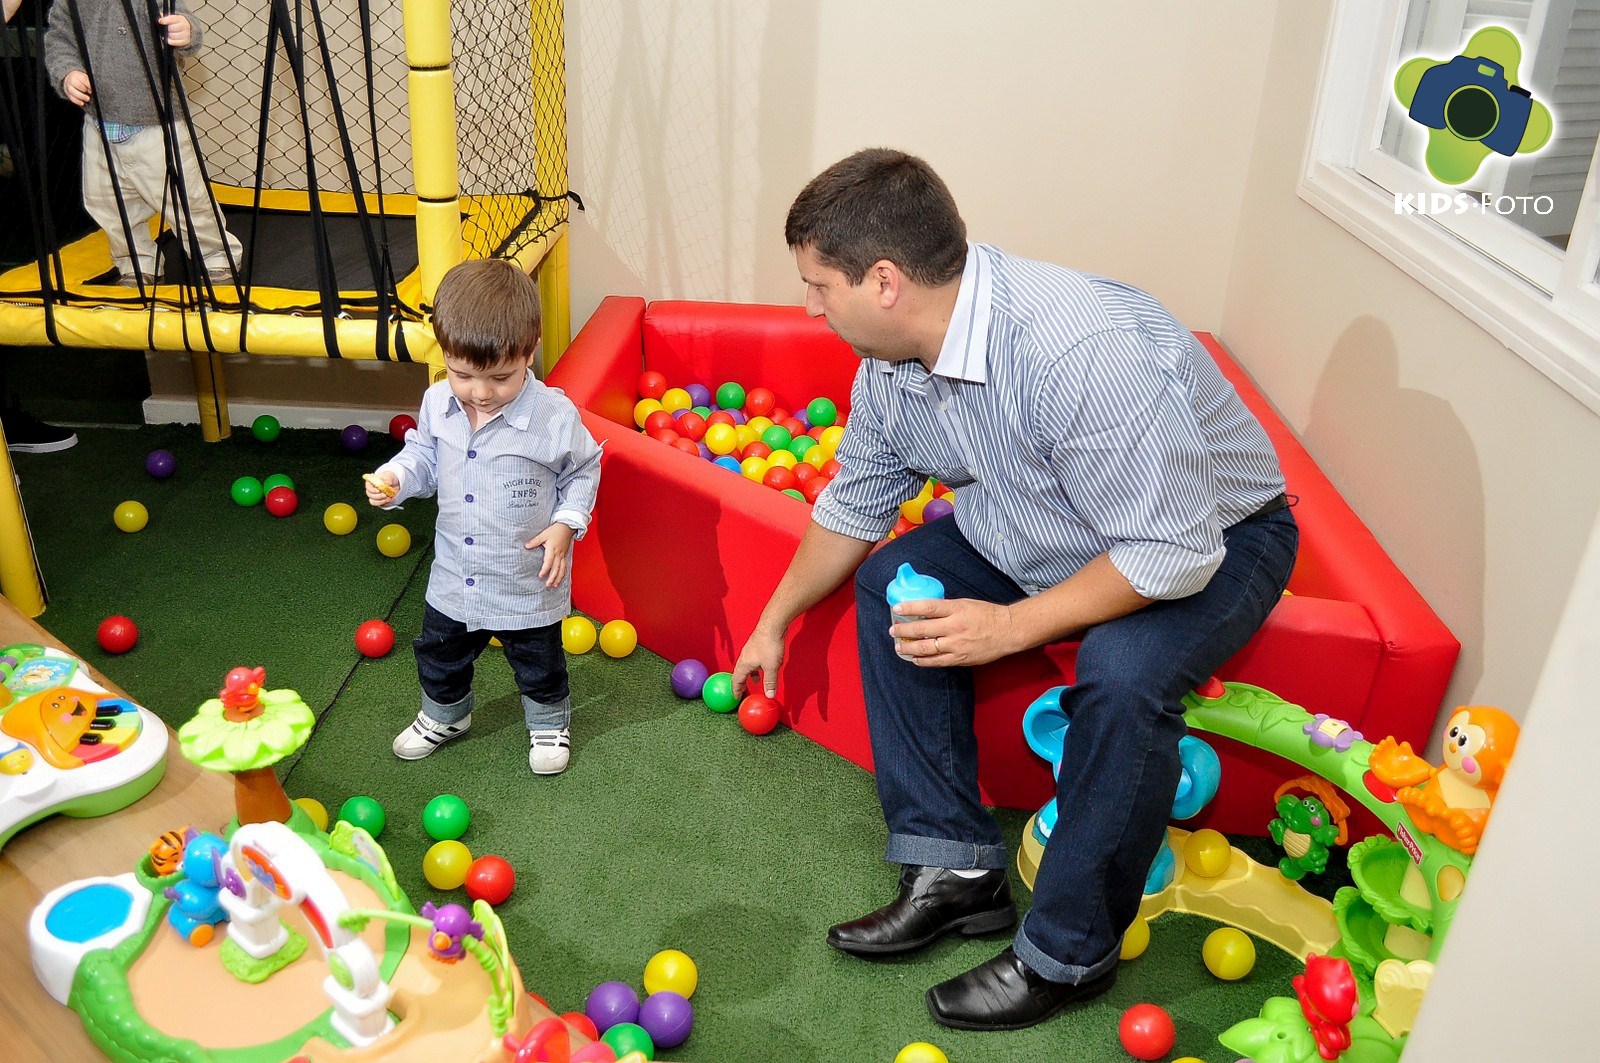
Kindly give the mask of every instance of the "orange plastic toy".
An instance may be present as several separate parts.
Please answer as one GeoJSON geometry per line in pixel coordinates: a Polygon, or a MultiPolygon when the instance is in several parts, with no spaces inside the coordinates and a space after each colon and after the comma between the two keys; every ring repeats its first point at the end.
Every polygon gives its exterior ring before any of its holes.
{"type": "Polygon", "coordinates": [[[1513,717],[1494,707],[1473,706],[1459,708],[1450,719],[1443,743],[1443,765],[1432,766],[1415,754],[1408,743],[1385,738],[1374,748],[1369,762],[1373,774],[1383,783],[1397,788],[1396,800],[1407,809],[1414,826],[1467,855],[1474,854],[1521,729],[1513,717]]]}

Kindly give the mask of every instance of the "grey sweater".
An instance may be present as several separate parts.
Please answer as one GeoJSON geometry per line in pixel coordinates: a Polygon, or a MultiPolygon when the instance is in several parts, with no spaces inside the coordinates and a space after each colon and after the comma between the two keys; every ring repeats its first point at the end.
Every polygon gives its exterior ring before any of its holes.
{"type": "MultiPolygon", "coordinates": [[[[44,43],[46,67],[56,92],[64,96],[62,82],[69,71],[82,70],[90,75],[93,93],[88,109],[104,121],[145,126],[160,124],[162,119],[149,77],[160,78],[153,47],[159,28],[143,15],[148,9],[146,0],[131,0],[139,25],[137,38],[150,58],[149,76],[139,54],[122,0],[55,0],[51,7],[44,43]],[[78,8],[89,62],[85,63],[71,15],[71,6],[78,8]]],[[[192,43],[175,54],[193,54],[202,44],[202,25],[181,0],[176,0],[175,13],[188,17],[192,28],[192,43]]]]}

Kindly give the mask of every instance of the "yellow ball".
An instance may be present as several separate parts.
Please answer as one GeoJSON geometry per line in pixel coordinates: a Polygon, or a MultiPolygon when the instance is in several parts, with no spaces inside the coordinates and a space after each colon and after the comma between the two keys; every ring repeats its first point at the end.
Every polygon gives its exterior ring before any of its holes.
{"type": "Polygon", "coordinates": [[[376,540],[378,550],[387,557],[396,558],[403,556],[410,549],[411,539],[409,532],[403,525],[390,523],[379,529],[376,540]]]}
{"type": "Polygon", "coordinates": [[[785,450],[779,450],[772,453],[768,461],[769,470],[773,467],[782,467],[792,470],[799,461],[792,452],[785,450]]]}
{"type": "Polygon", "coordinates": [[[1151,937],[1151,932],[1148,920],[1141,916],[1135,918],[1123,935],[1120,953],[1120,960],[1132,960],[1141,955],[1148,947],[1151,937]]]}
{"type": "Polygon", "coordinates": [[[735,425],[737,449],[742,450],[752,442],[759,438],[759,434],[748,424],[735,425]]]}
{"type": "Polygon", "coordinates": [[[643,428],[648,417],[653,413],[663,409],[662,403],[655,399],[645,398],[634,404],[633,417],[638,427],[643,428]]]}
{"type": "Polygon", "coordinates": [[[145,506],[137,501],[129,500],[120,504],[114,512],[114,524],[125,533],[133,533],[141,530],[148,524],[148,512],[145,506]]]}
{"type": "Polygon", "coordinates": [[[820,444],[830,453],[836,450],[844,434],[844,427],[835,425],[824,429],[820,436],[820,444]]]}
{"type": "Polygon", "coordinates": [[[1198,1058],[1190,1056],[1191,1057],[1181,1057],[1178,1059],[1173,1061],[1173,1063],[1205,1063],[1205,1061],[1198,1058]]]}
{"type": "Polygon", "coordinates": [[[758,456],[753,456],[745,459],[741,464],[741,472],[743,476],[753,481],[760,482],[767,472],[768,466],[766,459],[758,456]]]}
{"type": "Polygon", "coordinates": [[[1200,877],[1215,878],[1228,869],[1232,856],[1230,845],[1226,837],[1218,831],[1207,828],[1193,832],[1185,841],[1183,854],[1185,864],[1189,870],[1200,877]]]}
{"type": "Polygon", "coordinates": [[[804,463],[809,464],[820,471],[830,458],[832,454],[824,447],[819,445],[809,449],[803,459],[804,463]]]}
{"type": "Polygon", "coordinates": [[[305,811],[319,831],[326,831],[328,824],[328,813],[324,805],[315,799],[307,797],[294,798],[295,804],[305,811]]]}
{"type": "Polygon", "coordinates": [[[904,1046],[895,1057],[894,1063],[948,1063],[948,1056],[936,1046],[925,1042],[915,1042],[904,1046]]]}
{"type": "Polygon", "coordinates": [[[569,654],[575,655],[585,653],[595,646],[598,636],[594,623],[586,617],[574,615],[566,618],[562,625],[562,641],[564,650],[569,654]]]}
{"type": "Polygon", "coordinates": [[[684,952],[674,949],[667,949],[657,953],[647,962],[643,975],[643,982],[647,995],[662,991],[673,991],[686,998],[692,997],[698,983],[698,972],[694,961],[684,952]]]}
{"type": "Polygon", "coordinates": [[[661,407],[669,412],[681,409],[688,409],[692,407],[692,400],[688,392],[681,388],[671,388],[662,395],[660,402],[661,407]]]}
{"type": "Polygon", "coordinates": [[[464,882],[473,859],[471,852],[463,843],[453,840],[439,841],[428,849],[423,862],[423,873],[428,882],[436,889],[451,890],[460,887],[464,882]]]}
{"type": "Polygon", "coordinates": [[[621,619],[608,622],[601,628],[598,638],[601,649],[607,655],[613,658],[622,658],[628,656],[637,646],[637,632],[631,623],[621,619]]]}
{"type": "Polygon", "coordinates": [[[900,509],[901,514],[909,521],[914,524],[921,524],[923,520],[923,511],[932,496],[919,495],[902,503],[900,509]]]}
{"type": "Polygon", "coordinates": [[[1236,981],[1250,974],[1256,959],[1256,951],[1252,940],[1249,935],[1233,927],[1223,927],[1212,932],[1205,940],[1202,950],[1202,957],[1206,967],[1217,978],[1227,981],[1236,981]]]}
{"type": "Polygon", "coordinates": [[[325,510],[323,521],[326,529],[333,534],[342,536],[348,534],[354,530],[358,522],[357,511],[347,503],[340,502],[332,504],[325,510]]]}
{"type": "Polygon", "coordinates": [[[738,442],[738,434],[734,426],[721,423],[709,426],[704,435],[704,441],[706,445],[714,454],[721,455],[729,454],[737,448],[738,442]]]}
{"type": "Polygon", "coordinates": [[[753,432],[758,436],[773,424],[770,418],[763,416],[757,416],[749,419],[747,423],[753,432]]]}

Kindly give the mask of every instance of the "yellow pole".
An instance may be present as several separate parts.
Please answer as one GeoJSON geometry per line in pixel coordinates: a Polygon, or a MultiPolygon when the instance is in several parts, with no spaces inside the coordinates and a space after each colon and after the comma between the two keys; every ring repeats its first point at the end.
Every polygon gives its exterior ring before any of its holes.
{"type": "Polygon", "coordinates": [[[0,592],[20,611],[31,618],[44,612],[46,602],[43,585],[19,491],[19,487],[2,429],[0,429],[0,592]]]}
{"type": "Polygon", "coordinates": [[[197,349],[189,352],[195,385],[199,422],[204,442],[217,442],[232,435],[222,371],[222,359],[219,353],[197,349]]]}
{"type": "MultiPolygon", "coordinates": [[[[448,0],[403,0],[403,15],[409,72],[408,87],[414,179],[417,199],[416,220],[419,277],[423,302],[430,305],[442,275],[461,260],[460,198],[449,6],[448,0]]],[[[442,356],[435,347],[427,359],[435,377],[443,370],[442,356]]]]}
{"type": "MultiPolygon", "coordinates": [[[[532,36],[533,46],[531,55],[535,126],[535,173],[540,195],[565,197],[568,190],[566,99],[564,49],[564,6],[562,0],[531,0],[532,36]]],[[[546,370],[559,358],[570,342],[570,295],[568,243],[563,231],[541,264],[538,271],[543,319],[543,359],[546,370]]],[[[564,227],[568,205],[564,198],[554,206],[564,227]]]]}

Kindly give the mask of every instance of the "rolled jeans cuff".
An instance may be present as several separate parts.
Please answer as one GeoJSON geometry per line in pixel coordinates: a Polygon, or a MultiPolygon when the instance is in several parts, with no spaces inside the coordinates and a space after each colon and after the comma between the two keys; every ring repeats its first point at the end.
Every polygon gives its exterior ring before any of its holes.
{"type": "Polygon", "coordinates": [[[959,870],[984,870],[1003,869],[1008,866],[1008,854],[1005,846],[980,844],[902,834],[890,834],[887,843],[885,861],[892,863],[918,865],[959,870]]]}
{"type": "Polygon", "coordinates": [[[421,711],[430,719],[439,724],[452,725],[458,723],[473,711],[473,693],[469,691],[465,697],[450,705],[444,705],[435,701],[424,690],[421,694],[421,711]]]}
{"type": "Polygon", "coordinates": [[[1096,978],[1106,973],[1120,961],[1120,939],[1110,953],[1090,965],[1077,965],[1060,962],[1039,949],[1027,936],[1026,919],[1014,935],[1013,951],[1024,964],[1049,981],[1076,985],[1096,978]]]}
{"type": "Polygon", "coordinates": [[[571,696],[552,704],[541,703],[523,694],[522,699],[526,728],[531,731],[536,730],[559,730],[568,728],[570,722],[571,696]]]}

